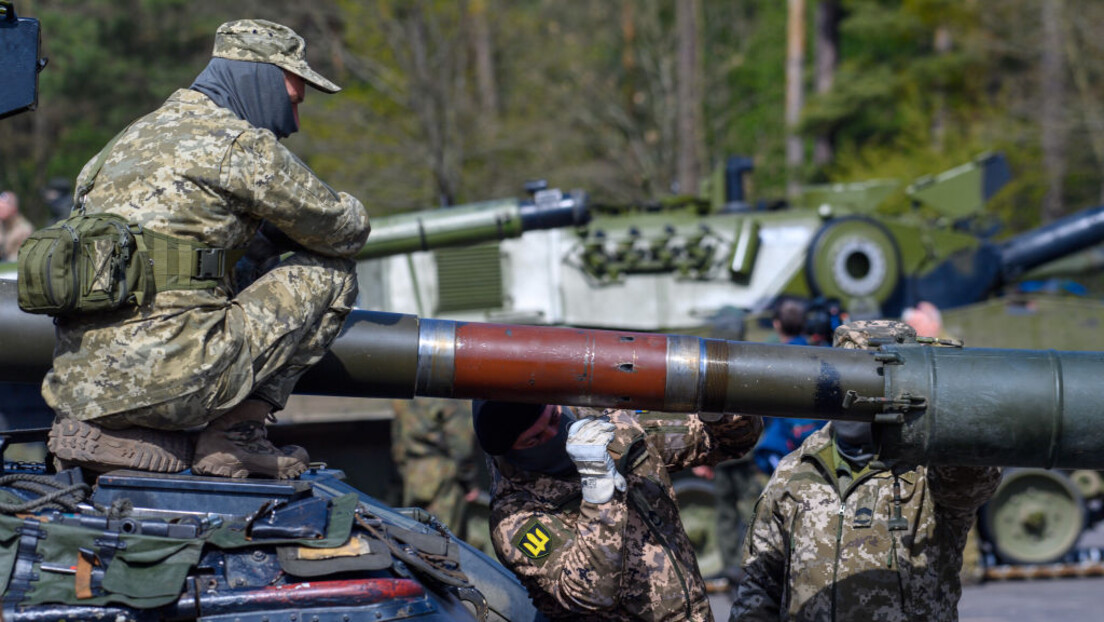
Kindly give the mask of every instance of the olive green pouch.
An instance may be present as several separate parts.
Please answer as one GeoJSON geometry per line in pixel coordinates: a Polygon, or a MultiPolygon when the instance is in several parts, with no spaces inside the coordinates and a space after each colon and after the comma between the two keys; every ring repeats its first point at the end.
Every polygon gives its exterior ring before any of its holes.
{"type": "Polygon", "coordinates": [[[18,300],[20,308],[27,312],[60,316],[111,311],[126,306],[143,304],[152,284],[151,267],[140,229],[127,223],[122,217],[111,214],[75,214],[49,227],[34,232],[20,248],[18,260],[18,300]]]}

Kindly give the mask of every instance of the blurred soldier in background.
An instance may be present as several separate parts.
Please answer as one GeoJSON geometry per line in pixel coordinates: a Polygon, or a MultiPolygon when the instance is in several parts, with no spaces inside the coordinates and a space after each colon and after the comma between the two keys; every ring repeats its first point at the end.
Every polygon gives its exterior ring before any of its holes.
{"type": "Polygon", "coordinates": [[[18,251],[23,242],[34,230],[33,225],[19,212],[19,200],[17,195],[10,191],[0,192],[0,261],[16,261],[18,257],[18,251]]]}
{"type": "Polygon", "coordinates": [[[72,208],[72,186],[69,180],[61,177],[50,178],[46,187],[41,190],[41,198],[47,206],[49,211],[51,224],[69,216],[72,208]]]}
{"type": "Polygon", "coordinates": [[[423,508],[438,518],[458,537],[466,538],[462,521],[466,503],[471,501],[478,491],[470,401],[434,398],[416,398],[412,400],[396,400],[392,402],[395,413],[391,428],[392,440],[392,456],[403,481],[402,506],[423,508]]]}
{"type": "MultiPolygon", "coordinates": [[[[989,467],[887,465],[879,460],[871,423],[834,421],[809,437],[797,451],[783,458],[757,505],[744,551],[743,572],[729,620],[764,621],[878,620],[888,622],[957,620],[957,606],[961,593],[959,571],[966,534],[978,508],[990,498],[999,483],[1000,469],[989,467]]],[[[847,349],[876,349],[879,343],[915,339],[915,331],[901,322],[880,320],[854,322],[836,329],[834,344],[847,349]]]]}

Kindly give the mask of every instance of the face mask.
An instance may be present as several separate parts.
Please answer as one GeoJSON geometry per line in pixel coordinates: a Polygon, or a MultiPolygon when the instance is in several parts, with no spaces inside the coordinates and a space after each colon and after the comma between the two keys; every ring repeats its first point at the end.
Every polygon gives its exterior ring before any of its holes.
{"type": "Polygon", "coordinates": [[[504,459],[521,470],[556,476],[566,476],[575,472],[575,467],[566,451],[566,443],[569,427],[576,419],[574,412],[565,407],[562,412],[556,436],[541,444],[527,449],[517,450],[512,449],[503,455],[504,459]]]}
{"type": "Polygon", "coordinates": [[[840,453],[853,464],[861,468],[865,466],[874,455],[876,450],[873,437],[872,424],[868,422],[850,421],[837,421],[833,423],[837,447],[840,453]]]}

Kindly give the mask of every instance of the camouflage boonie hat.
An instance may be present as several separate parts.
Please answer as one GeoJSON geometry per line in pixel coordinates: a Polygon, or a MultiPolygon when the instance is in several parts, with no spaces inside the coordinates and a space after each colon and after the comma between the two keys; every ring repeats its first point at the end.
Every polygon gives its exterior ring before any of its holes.
{"type": "Polygon", "coordinates": [[[833,346],[848,349],[872,349],[883,344],[912,342],[916,341],[916,332],[913,328],[902,322],[891,320],[868,320],[866,321],[855,321],[844,324],[835,329],[833,337],[833,346]],[[872,345],[871,341],[881,342],[872,345]]]}
{"type": "Polygon", "coordinates": [[[310,68],[305,57],[305,40],[289,28],[270,21],[258,19],[243,19],[222,24],[216,31],[213,53],[213,57],[244,61],[269,63],[302,77],[306,83],[319,90],[328,93],[337,93],[341,88],[310,68]]]}

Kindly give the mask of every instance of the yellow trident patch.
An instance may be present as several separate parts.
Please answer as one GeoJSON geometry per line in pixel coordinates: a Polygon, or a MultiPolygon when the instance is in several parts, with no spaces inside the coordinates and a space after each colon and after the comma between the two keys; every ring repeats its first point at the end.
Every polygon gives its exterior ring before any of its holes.
{"type": "Polygon", "coordinates": [[[514,540],[514,544],[526,557],[536,560],[548,556],[558,542],[547,528],[535,519],[531,519],[514,540]]]}

